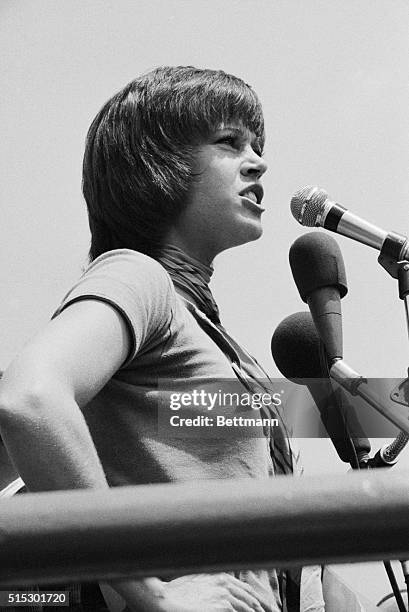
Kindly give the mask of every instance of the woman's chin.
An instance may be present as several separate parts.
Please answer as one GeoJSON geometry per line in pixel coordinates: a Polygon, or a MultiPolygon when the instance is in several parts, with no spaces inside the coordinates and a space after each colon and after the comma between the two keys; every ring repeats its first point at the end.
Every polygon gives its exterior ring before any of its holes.
{"type": "Polygon", "coordinates": [[[262,220],[248,220],[247,225],[246,232],[247,238],[246,242],[248,242],[253,241],[258,239],[262,236],[263,232],[263,227],[261,221],[262,220]]]}
{"type": "Polygon", "coordinates": [[[243,227],[241,232],[238,232],[236,237],[238,241],[233,246],[237,246],[251,242],[257,240],[262,236],[263,232],[263,228],[260,222],[247,222],[245,227],[243,227]]]}

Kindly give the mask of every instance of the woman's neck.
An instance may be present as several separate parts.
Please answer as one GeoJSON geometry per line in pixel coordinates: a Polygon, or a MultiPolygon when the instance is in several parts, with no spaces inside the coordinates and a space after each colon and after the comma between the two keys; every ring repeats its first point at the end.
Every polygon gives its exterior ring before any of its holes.
{"type": "Polygon", "coordinates": [[[164,245],[172,245],[178,248],[188,256],[205,266],[212,266],[213,261],[218,252],[209,242],[202,240],[200,242],[191,238],[187,235],[183,235],[175,228],[171,228],[168,233],[164,242],[164,245]]]}
{"type": "Polygon", "coordinates": [[[213,272],[213,266],[205,264],[196,257],[189,254],[178,246],[171,244],[164,244],[160,252],[156,258],[168,272],[177,290],[185,297],[191,301],[209,317],[214,322],[220,322],[218,309],[209,287],[209,282],[213,272]]]}

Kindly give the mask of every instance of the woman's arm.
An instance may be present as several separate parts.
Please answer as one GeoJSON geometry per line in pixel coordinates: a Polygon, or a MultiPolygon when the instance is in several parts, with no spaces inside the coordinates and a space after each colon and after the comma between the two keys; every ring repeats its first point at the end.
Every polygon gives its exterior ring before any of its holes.
{"type": "Polygon", "coordinates": [[[94,300],[83,300],[69,306],[27,345],[6,371],[0,383],[0,422],[1,434],[12,459],[29,489],[33,491],[107,486],[103,470],[86,424],[80,409],[102,388],[126,359],[130,345],[129,334],[123,317],[109,304],[94,300]]]}
{"type": "MultiPolygon", "coordinates": [[[[95,300],[82,300],[69,306],[27,345],[6,371],[0,383],[0,431],[9,453],[21,476],[31,491],[83,488],[101,488],[108,487],[105,476],[81,409],[106,383],[127,358],[130,346],[129,334],[123,317],[109,304],[95,300]]],[[[141,605],[149,605],[154,611],[160,582],[154,578],[141,581],[126,580],[117,582],[116,588],[134,610],[143,609],[141,605]]]]}

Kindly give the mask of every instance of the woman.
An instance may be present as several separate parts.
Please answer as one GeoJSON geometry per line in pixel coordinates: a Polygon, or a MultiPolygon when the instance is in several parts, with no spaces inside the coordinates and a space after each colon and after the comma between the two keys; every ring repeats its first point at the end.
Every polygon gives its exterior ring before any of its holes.
{"type": "MultiPolygon", "coordinates": [[[[269,477],[274,468],[263,436],[203,441],[186,436],[171,440],[157,427],[158,407],[165,406],[174,383],[191,392],[198,381],[235,378],[235,372],[244,385],[262,375],[257,365],[227,334],[220,324],[218,310],[208,286],[214,257],[224,250],[260,238],[263,191],[261,180],[267,167],[263,158],[264,130],[262,110],[255,92],[241,80],[221,71],[161,67],[131,82],[102,108],[89,129],[84,161],[83,188],[88,208],[91,233],[90,266],[64,299],[49,325],[28,345],[5,373],[1,389],[1,433],[24,481],[33,491],[231,477],[269,477]]],[[[171,580],[122,581],[115,583],[116,590],[124,596],[130,608],[182,612],[225,610],[281,610],[277,573],[245,571],[229,574],[192,576],[171,580]]],[[[291,467],[291,454],[279,443],[271,446],[276,454],[275,470],[288,471],[291,467]]],[[[201,413],[202,408],[194,407],[190,416],[201,413]]]]}

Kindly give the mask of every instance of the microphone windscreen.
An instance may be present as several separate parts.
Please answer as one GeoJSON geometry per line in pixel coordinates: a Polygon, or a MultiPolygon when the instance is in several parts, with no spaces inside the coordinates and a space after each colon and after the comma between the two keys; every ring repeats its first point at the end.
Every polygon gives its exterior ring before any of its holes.
{"type": "MultiPolygon", "coordinates": [[[[271,349],[273,358],[278,368],[284,377],[296,381],[300,379],[319,378],[325,375],[322,370],[320,359],[320,340],[310,313],[308,312],[297,312],[285,318],[277,327],[273,334],[271,342],[271,349]]],[[[300,380],[300,384],[304,384],[300,380]]]]}
{"type": "Polygon", "coordinates": [[[272,337],[271,348],[273,358],[278,368],[284,377],[298,384],[307,386],[319,411],[323,423],[330,437],[341,460],[356,468],[357,458],[366,457],[371,448],[369,441],[365,436],[353,407],[349,403],[341,389],[333,390],[328,375],[325,350],[321,342],[310,312],[298,312],[285,318],[277,327],[272,337]]]}
{"type": "Polygon", "coordinates": [[[338,289],[341,299],[348,292],[345,268],[341,251],[336,240],[327,234],[316,231],[302,235],[292,245],[289,252],[290,267],[298,290],[303,301],[307,302],[308,296],[316,289],[333,286],[338,289]]]}

